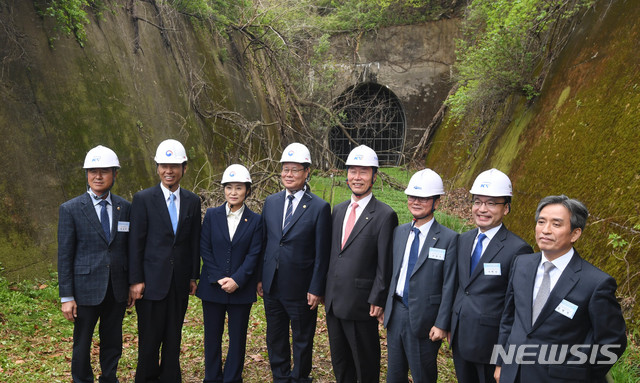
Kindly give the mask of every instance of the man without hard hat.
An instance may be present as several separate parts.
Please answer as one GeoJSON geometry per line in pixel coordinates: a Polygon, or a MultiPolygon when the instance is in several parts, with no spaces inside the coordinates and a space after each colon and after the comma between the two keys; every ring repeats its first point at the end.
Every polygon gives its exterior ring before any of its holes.
{"type": "Polygon", "coordinates": [[[453,349],[453,357],[458,381],[462,383],[479,382],[493,382],[495,366],[489,363],[494,344],[498,342],[498,330],[504,305],[505,295],[513,259],[520,254],[529,254],[533,252],[531,247],[522,239],[508,230],[502,221],[511,209],[512,185],[507,175],[496,169],[490,169],[479,174],[474,182],[471,190],[472,198],[472,213],[476,228],[460,235],[458,242],[458,286],[452,312],[451,333],[451,345],[453,349]]]}
{"type": "Polygon", "coordinates": [[[201,222],[201,210],[200,197],[180,187],[180,182],[187,169],[187,157],[183,145],[178,141],[170,139],[160,143],[156,151],[155,160],[160,183],[135,194],[132,201],[131,218],[129,273],[130,283],[130,301],[135,302],[138,319],[138,362],[135,382],[181,382],[180,357],[181,332],[189,296],[195,293],[200,268],[199,249],[201,222]]]}
{"type": "Polygon", "coordinates": [[[95,324],[99,321],[101,382],[114,383],[118,381],[116,374],[117,366],[122,353],[122,323],[128,299],[128,278],[127,273],[130,203],[111,193],[120,164],[115,152],[105,146],[97,146],[88,152],[83,166],[88,187],[85,193],[61,205],[59,211],[58,236],[58,269],[59,291],[64,317],[74,323],[71,375],[74,382],[94,382],[90,353],[95,324]]]}
{"type": "Polygon", "coordinates": [[[310,174],[311,156],[307,147],[299,143],[293,143],[285,148],[281,157],[281,180],[286,190],[266,197],[262,213],[264,232],[263,259],[257,293],[263,296],[267,323],[266,343],[274,382],[311,382],[312,353],[318,306],[324,296],[326,276],[329,260],[329,248],[331,236],[331,216],[329,204],[311,192],[307,184],[310,174]],[[291,346],[289,340],[290,323],[293,345],[293,369],[291,365],[291,346]]]}
{"type": "Polygon", "coordinates": [[[326,318],[333,369],[337,382],[378,382],[380,369],[380,340],[377,321],[381,321],[391,274],[391,247],[393,230],[398,224],[397,214],[386,204],[376,199],[372,193],[372,188],[375,183],[379,166],[377,154],[369,147],[361,145],[351,151],[347,159],[347,185],[352,193],[350,199],[334,207],[332,217],[331,257],[327,279],[326,300],[326,318]]]}
{"type": "Polygon", "coordinates": [[[407,383],[409,369],[414,383],[437,383],[437,355],[443,339],[447,338],[451,319],[451,309],[456,289],[456,270],[458,233],[439,224],[434,217],[434,213],[444,192],[443,182],[439,175],[430,169],[424,169],[413,175],[406,190],[408,208],[414,218],[413,222],[404,224],[395,229],[393,239],[393,272],[384,313],[384,324],[387,329],[387,345],[388,357],[387,382],[400,383],[407,383]]]}
{"type": "Polygon", "coordinates": [[[574,246],[585,228],[589,210],[579,201],[562,195],[545,197],[539,203],[536,213],[535,237],[541,252],[528,256],[515,258],[509,282],[500,329],[500,338],[498,344],[504,351],[511,347],[518,353],[522,347],[528,347],[527,353],[517,358],[498,357],[495,376],[501,383],[568,382],[607,382],[606,373],[622,354],[626,347],[625,321],[616,298],[616,282],[614,278],[580,257],[574,246]],[[546,349],[551,349],[548,357],[546,349]]]}

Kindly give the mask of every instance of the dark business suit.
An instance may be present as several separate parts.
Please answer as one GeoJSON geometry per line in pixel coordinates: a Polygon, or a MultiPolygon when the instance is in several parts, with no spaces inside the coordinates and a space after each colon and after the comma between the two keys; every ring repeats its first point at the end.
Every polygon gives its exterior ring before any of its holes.
{"type": "Polygon", "coordinates": [[[199,247],[201,222],[200,203],[199,196],[180,187],[180,209],[176,235],[174,234],[166,202],[160,184],[134,194],[131,210],[130,255],[130,266],[129,270],[130,284],[145,283],[144,298],[136,301],[136,310],[138,314],[139,348],[138,364],[136,372],[136,382],[179,382],[181,378],[179,359],[182,326],[187,307],[191,281],[199,277],[199,247]],[[162,347],[162,357],[160,367],[157,359],[162,347]]]}
{"type": "Polygon", "coordinates": [[[369,315],[371,305],[384,307],[392,267],[391,250],[393,230],[398,224],[397,214],[388,206],[372,196],[369,202],[361,213],[343,247],[343,223],[351,200],[343,202],[334,208],[333,215],[330,264],[328,274],[325,300],[331,355],[334,373],[338,382],[379,382],[380,345],[377,319],[369,315]]]}
{"type": "MultiPolygon", "coordinates": [[[[541,257],[541,252],[525,257],[520,257],[515,260],[507,292],[505,307],[500,328],[500,342],[506,349],[511,345],[569,345],[621,345],[608,351],[619,357],[626,347],[625,322],[615,295],[617,285],[613,278],[580,257],[576,251],[552,290],[535,323],[531,325],[534,284],[537,270],[541,257]],[[555,310],[564,300],[577,306],[572,318],[555,310]]],[[[576,357],[568,355],[564,363],[543,365],[538,363],[526,364],[509,363],[502,365],[500,382],[589,382],[606,382],[605,376],[612,363],[597,364],[611,359],[609,355],[597,354],[596,364],[588,362],[592,358],[591,349],[585,347],[581,349],[587,362],[576,364],[576,357]]],[[[526,360],[538,360],[537,355],[526,360]]]]}
{"type": "Polygon", "coordinates": [[[385,308],[385,326],[388,330],[387,335],[388,359],[387,382],[407,382],[409,368],[415,383],[437,382],[437,354],[442,341],[432,342],[429,338],[430,329],[434,326],[446,331],[450,329],[451,309],[456,289],[456,274],[458,233],[441,225],[434,219],[426,237],[409,280],[408,308],[395,295],[407,243],[411,230],[411,223],[401,225],[394,231],[393,250],[393,273],[385,308]],[[430,255],[430,248],[445,250],[444,259],[439,259],[434,255],[430,255]]]}
{"type": "Polygon", "coordinates": [[[129,221],[130,203],[111,193],[112,211],[111,240],[107,240],[89,193],[85,193],[60,205],[58,231],[58,269],[59,293],[61,297],[74,297],[77,305],[77,316],[74,322],[74,342],[72,360],[72,377],[75,382],[93,382],[93,373],[90,363],[90,346],[96,323],[99,317],[101,382],[116,382],[116,372],[122,349],[122,323],[128,295],[128,232],[118,232],[118,221],[129,221]]]}
{"type": "Polygon", "coordinates": [[[493,381],[493,366],[488,365],[493,347],[498,339],[498,333],[512,261],[517,255],[533,253],[532,248],[522,239],[508,230],[503,224],[489,243],[472,275],[470,276],[470,263],[473,245],[478,229],[474,229],[461,234],[458,241],[458,288],[452,311],[451,335],[454,361],[459,382],[493,381]],[[500,275],[484,275],[484,263],[500,263],[500,275]],[[483,371],[485,376],[478,376],[477,371],[483,371]]]}
{"type": "Polygon", "coordinates": [[[204,382],[241,382],[244,362],[247,330],[251,306],[256,300],[257,268],[262,245],[262,226],[261,217],[245,206],[239,223],[231,241],[230,236],[225,203],[221,206],[207,210],[203,223],[200,244],[200,255],[202,259],[201,278],[196,295],[202,300],[204,321],[205,375],[204,382]],[[223,372],[221,346],[226,314],[228,314],[229,347],[223,372]],[[239,287],[231,294],[224,291],[218,283],[219,279],[231,277],[239,287]]]}
{"type": "Polygon", "coordinates": [[[293,214],[291,223],[282,231],[286,191],[267,196],[263,209],[264,250],[261,275],[267,323],[267,345],[274,382],[311,382],[310,374],[312,363],[312,349],[318,309],[310,310],[307,301],[307,293],[319,296],[324,296],[331,238],[331,215],[329,203],[308,191],[305,192],[293,214]],[[291,370],[291,362],[289,338],[289,323],[291,323],[294,366],[291,370]]]}

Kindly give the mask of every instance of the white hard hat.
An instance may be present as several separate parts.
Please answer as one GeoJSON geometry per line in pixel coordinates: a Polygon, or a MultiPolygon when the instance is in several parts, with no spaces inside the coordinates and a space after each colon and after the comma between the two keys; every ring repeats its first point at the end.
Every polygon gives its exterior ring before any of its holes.
{"type": "Polygon", "coordinates": [[[494,168],[492,168],[479,174],[475,180],[471,189],[470,193],[474,195],[481,195],[495,197],[512,197],[512,185],[508,176],[502,172],[494,168]]]}
{"type": "Polygon", "coordinates": [[[311,158],[309,149],[305,145],[298,143],[292,143],[285,148],[282,154],[280,162],[282,163],[289,162],[298,163],[305,164],[303,163],[311,164],[311,158]]]}
{"type": "Polygon", "coordinates": [[[350,166],[379,167],[378,157],[374,150],[365,145],[360,145],[353,149],[349,154],[345,165],[350,166]]]}
{"type": "Polygon", "coordinates": [[[252,181],[248,169],[242,165],[238,164],[233,164],[228,167],[225,170],[222,177],[221,184],[223,185],[227,183],[234,182],[247,183],[252,183],[252,181]]]}
{"type": "Polygon", "coordinates": [[[181,164],[187,161],[187,157],[185,149],[182,144],[178,141],[173,139],[167,139],[159,144],[157,148],[155,157],[154,159],[157,164],[181,164]]]}
{"type": "Polygon", "coordinates": [[[444,195],[444,188],[442,178],[434,171],[427,168],[417,172],[412,176],[404,193],[409,196],[422,197],[429,197],[439,195],[444,195]]]}
{"type": "Polygon", "coordinates": [[[90,150],[86,155],[83,168],[85,169],[98,168],[120,168],[118,157],[114,151],[102,145],[98,145],[90,150]]]}

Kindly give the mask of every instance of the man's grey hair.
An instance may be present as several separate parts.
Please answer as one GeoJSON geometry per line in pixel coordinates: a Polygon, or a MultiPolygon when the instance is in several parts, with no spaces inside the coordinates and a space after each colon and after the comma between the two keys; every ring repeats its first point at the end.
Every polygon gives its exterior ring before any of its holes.
{"type": "Polygon", "coordinates": [[[565,207],[569,211],[571,216],[570,221],[572,231],[578,228],[584,230],[589,213],[588,210],[584,204],[578,200],[569,198],[565,195],[560,195],[558,196],[548,196],[543,198],[539,203],[536,212],[536,221],[538,220],[542,209],[548,205],[559,204],[565,207]]]}

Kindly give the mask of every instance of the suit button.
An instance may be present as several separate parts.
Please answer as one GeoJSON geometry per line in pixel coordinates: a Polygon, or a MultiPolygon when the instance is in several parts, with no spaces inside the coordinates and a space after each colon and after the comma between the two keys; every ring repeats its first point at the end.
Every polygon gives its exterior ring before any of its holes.
{"type": "Polygon", "coordinates": [[[285,245],[281,242],[279,245],[281,247],[285,245]]]}
{"type": "Polygon", "coordinates": [[[465,291],[466,296],[467,295],[470,295],[469,291],[465,291]]]}
{"type": "Polygon", "coordinates": [[[170,259],[170,264],[173,265],[174,264],[174,260],[172,259],[170,259]]]}

